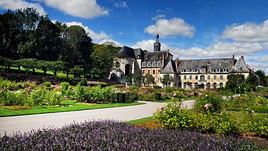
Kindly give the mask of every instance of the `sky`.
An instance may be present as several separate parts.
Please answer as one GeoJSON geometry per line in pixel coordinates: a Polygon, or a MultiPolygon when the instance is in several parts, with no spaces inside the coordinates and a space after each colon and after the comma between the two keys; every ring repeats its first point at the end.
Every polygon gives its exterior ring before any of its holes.
{"type": "Polygon", "coordinates": [[[268,0],[226,0],[222,1],[218,0],[0,0],[0,12],[2,13],[9,9],[14,10],[22,8],[31,7],[36,8],[39,13],[43,15],[48,15],[51,20],[65,23],[69,26],[74,25],[79,25],[84,28],[95,43],[102,43],[106,41],[111,41],[121,46],[125,45],[134,48],[140,48],[152,51],[156,33],[160,35],[160,41],[162,45],[162,50],[168,49],[174,56],[174,58],[185,59],[230,57],[234,54],[237,59],[240,56],[245,56],[246,63],[255,70],[259,69],[264,70],[268,75],[268,0]]]}

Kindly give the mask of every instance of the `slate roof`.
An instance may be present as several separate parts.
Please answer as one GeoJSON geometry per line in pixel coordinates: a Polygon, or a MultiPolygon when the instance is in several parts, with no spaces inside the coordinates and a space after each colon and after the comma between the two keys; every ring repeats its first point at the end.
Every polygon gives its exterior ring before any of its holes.
{"type": "Polygon", "coordinates": [[[245,63],[244,58],[242,55],[235,64],[232,69],[231,72],[246,73],[250,72],[250,70],[246,64],[245,63]]]}
{"type": "Polygon", "coordinates": [[[165,69],[163,69],[159,72],[162,74],[172,74],[176,73],[176,69],[175,60],[170,60],[164,68],[165,69]]]}
{"type": "Polygon", "coordinates": [[[233,58],[217,58],[215,59],[203,59],[185,60],[178,60],[180,61],[179,65],[177,69],[178,72],[180,72],[184,69],[186,69],[187,73],[190,70],[195,70],[199,71],[202,68],[206,68],[214,70],[221,69],[228,69],[228,71],[230,71],[235,63],[236,60],[233,58]]]}
{"type": "Polygon", "coordinates": [[[169,51],[155,51],[153,52],[145,52],[144,56],[144,60],[145,62],[150,61],[148,62],[154,61],[158,61],[162,60],[161,57],[162,57],[169,51]]]}
{"type": "Polygon", "coordinates": [[[132,48],[125,46],[123,46],[119,51],[117,55],[118,57],[123,58],[135,58],[134,48],[133,50],[132,48]]]}

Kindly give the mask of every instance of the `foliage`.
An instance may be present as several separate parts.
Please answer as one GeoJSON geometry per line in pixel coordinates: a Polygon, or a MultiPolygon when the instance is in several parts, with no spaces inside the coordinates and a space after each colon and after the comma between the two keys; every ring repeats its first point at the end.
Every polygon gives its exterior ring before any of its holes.
{"type": "Polygon", "coordinates": [[[34,90],[31,92],[31,96],[30,97],[34,104],[35,105],[60,105],[63,100],[63,98],[61,94],[52,90],[49,90],[40,88],[36,90],[34,90]]]}
{"type": "Polygon", "coordinates": [[[84,101],[85,97],[85,87],[83,86],[82,85],[80,82],[76,85],[75,90],[75,95],[77,99],[81,102],[84,101]]]}
{"type": "Polygon", "coordinates": [[[44,86],[44,87],[49,88],[52,86],[52,83],[48,81],[45,82],[41,84],[44,86]]]}
{"type": "Polygon", "coordinates": [[[70,92],[70,86],[68,82],[62,82],[60,83],[61,87],[61,92],[63,96],[67,96],[70,92]]]}
{"type": "Polygon", "coordinates": [[[223,101],[221,97],[216,95],[210,94],[209,94],[205,96],[204,97],[197,101],[196,106],[197,111],[202,112],[221,112],[223,105],[223,101]]]}
{"type": "Polygon", "coordinates": [[[238,74],[232,74],[227,76],[228,82],[227,80],[226,86],[225,88],[230,90],[235,93],[242,93],[244,92],[245,84],[245,79],[244,75],[238,74]]]}
{"type": "Polygon", "coordinates": [[[60,129],[52,129],[40,131],[33,131],[28,134],[20,135],[16,135],[12,137],[4,136],[0,138],[0,148],[3,150],[76,150],[204,150],[209,151],[220,150],[261,150],[261,148],[245,140],[232,137],[218,137],[211,135],[205,135],[195,132],[189,132],[177,130],[164,130],[166,129],[151,130],[142,128],[138,128],[128,124],[109,121],[104,121],[102,122],[93,122],[78,124],[73,124],[60,129]]]}
{"type": "Polygon", "coordinates": [[[22,105],[22,106],[25,105],[29,105],[33,104],[29,101],[27,93],[23,91],[20,90],[15,92],[9,91],[1,91],[0,94],[0,104],[4,105],[5,106],[22,105]]]}
{"type": "Polygon", "coordinates": [[[155,83],[154,78],[151,74],[146,74],[143,78],[143,80],[142,80],[144,84],[145,85],[150,86],[150,85],[155,83]]]}
{"type": "Polygon", "coordinates": [[[162,108],[156,115],[156,117],[160,122],[163,127],[171,129],[170,128],[186,129],[190,129],[193,128],[194,118],[192,112],[186,110],[180,109],[180,104],[169,104],[166,108],[162,108]]]}
{"type": "Polygon", "coordinates": [[[173,79],[169,74],[165,74],[161,80],[161,81],[165,87],[169,86],[170,84],[173,80],[173,79]]]}

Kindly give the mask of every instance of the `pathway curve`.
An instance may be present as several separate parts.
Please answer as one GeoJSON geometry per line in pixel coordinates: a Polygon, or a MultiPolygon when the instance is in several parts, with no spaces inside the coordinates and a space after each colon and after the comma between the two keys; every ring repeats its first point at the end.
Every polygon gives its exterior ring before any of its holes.
{"type": "Polygon", "coordinates": [[[132,106],[120,107],[101,109],[90,110],[78,111],[67,112],[51,113],[45,114],[27,115],[23,116],[3,117],[0,118],[0,136],[6,133],[8,135],[12,135],[16,132],[28,132],[31,130],[36,130],[44,128],[60,128],[66,125],[76,122],[80,123],[85,121],[104,120],[109,120],[126,121],[138,119],[146,117],[152,116],[155,111],[166,105],[163,103],[140,101],[147,104],[132,106]]]}

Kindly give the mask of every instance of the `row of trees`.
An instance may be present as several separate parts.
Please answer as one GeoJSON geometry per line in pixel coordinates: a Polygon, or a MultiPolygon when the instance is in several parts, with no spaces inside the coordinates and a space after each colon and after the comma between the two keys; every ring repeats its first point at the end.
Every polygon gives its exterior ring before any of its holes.
{"type": "Polygon", "coordinates": [[[112,65],[112,60],[119,49],[111,46],[94,45],[91,39],[83,28],[79,26],[72,26],[68,27],[64,24],[59,22],[52,22],[48,16],[41,16],[34,8],[25,8],[27,9],[13,11],[9,10],[2,14],[0,14],[0,56],[15,60],[19,60],[27,58],[33,58],[37,60],[49,61],[53,61],[64,62],[64,64],[68,64],[69,69],[77,66],[82,67],[84,72],[87,74],[92,74],[92,78],[103,78],[107,77],[107,71],[109,71],[112,65]]]}
{"type": "Polygon", "coordinates": [[[56,76],[59,71],[66,73],[66,77],[69,78],[69,74],[71,73],[74,74],[75,77],[79,77],[83,74],[85,78],[85,74],[86,74],[81,66],[76,66],[73,68],[71,68],[69,64],[67,62],[57,61],[53,61],[39,60],[31,58],[27,59],[11,60],[11,59],[3,57],[0,56],[0,66],[4,67],[6,71],[10,71],[11,69],[11,67],[13,67],[17,68],[17,71],[20,72],[22,71],[22,67],[26,72],[26,73],[35,74],[36,70],[37,69],[38,69],[42,70],[44,75],[47,75],[47,71],[52,71],[55,77],[56,76]]]}

